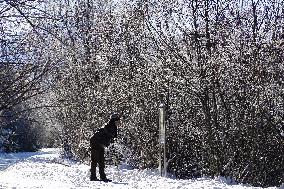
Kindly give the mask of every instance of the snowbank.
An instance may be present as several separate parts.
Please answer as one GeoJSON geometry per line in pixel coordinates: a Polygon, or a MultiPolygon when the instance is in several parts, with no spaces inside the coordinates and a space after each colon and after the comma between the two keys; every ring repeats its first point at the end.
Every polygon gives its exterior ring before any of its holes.
{"type": "MultiPolygon", "coordinates": [[[[50,188],[54,189],[59,188],[82,188],[105,189],[125,189],[129,188],[146,189],[195,189],[199,188],[218,189],[234,189],[257,188],[243,185],[229,185],[226,180],[222,178],[212,179],[206,178],[202,178],[194,180],[180,180],[160,177],[155,171],[147,170],[141,170],[131,169],[124,165],[119,167],[109,166],[106,169],[106,173],[108,177],[114,181],[110,183],[98,182],[93,182],[89,181],[89,166],[84,164],[74,163],[61,159],[59,153],[58,149],[43,149],[42,151],[34,153],[0,154],[0,188],[50,188]]],[[[277,187],[272,188],[270,189],[276,189],[277,187]]]]}

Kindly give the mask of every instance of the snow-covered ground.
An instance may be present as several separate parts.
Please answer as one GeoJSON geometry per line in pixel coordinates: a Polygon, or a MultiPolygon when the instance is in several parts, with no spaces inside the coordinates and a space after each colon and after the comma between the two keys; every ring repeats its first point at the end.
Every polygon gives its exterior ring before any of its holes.
{"type": "MultiPolygon", "coordinates": [[[[131,169],[124,165],[120,166],[118,170],[115,166],[107,166],[106,171],[107,177],[114,181],[109,183],[99,182],[93,182],[89,181],[89,166],[84,164],[74,163],[61,159],[59,154],[60,154],[58,149],[44,149],[40,152],[28,153],[0,154],[0,188],[50,188],[54,189],[59,188],[82,188],[105,189],[125,189],[130,188],[153,189],[173,189],[171,188],[181,189],[185,188],[192,189],[196,188],[217,189],[240,189],[257,188],[245,185],[229,184],[225,179],[219,178],[216,179],[202,178],[194,180],[180,180],[160,177],[156,171],[131,169]]],[[[276,189],[277,187],[270,188],[276,189]]],[[[284,189],[282,185],[281,189],[284,189]]]]}

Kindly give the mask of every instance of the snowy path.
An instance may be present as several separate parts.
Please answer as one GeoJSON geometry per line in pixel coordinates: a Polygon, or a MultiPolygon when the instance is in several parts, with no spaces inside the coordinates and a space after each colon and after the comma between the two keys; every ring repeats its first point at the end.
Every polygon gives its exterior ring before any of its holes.
{"type": "Polygon", "coordinates": [[[256,188],[242,185],[229,185],[221,179],[207,179],[203,178],[195,180],[178,180],[159,177],[155,172],[147,170],[142,171],[140,170],[132,170],[121,167],[119,171],[115,167],[109,166],[106,169],[106,173],[109,178],[114,180],[110,183],[98,182],[89,182],[89,166],[82,164],[76,164],[65,161],[60,158],[58,150],[54,149],[45,149],[40,152],[30,153],[0,154],[0,188],[50,188],[54,189],[75,188],[110,189],[125,189],[129,188],[150,189],[181,189],[185,188],[192,189],[198,188],[219,189],[239,189],[256,188]]]}

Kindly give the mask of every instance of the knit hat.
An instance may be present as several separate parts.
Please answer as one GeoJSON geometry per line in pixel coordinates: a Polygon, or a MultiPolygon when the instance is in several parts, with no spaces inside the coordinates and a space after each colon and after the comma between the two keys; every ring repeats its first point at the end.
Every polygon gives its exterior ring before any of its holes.
{"type": "Polygon", "coordinates": [[[120,119],[120,115],[116,113],[112,114],[110,117],[110,121],[119,121],[120,119]]]}

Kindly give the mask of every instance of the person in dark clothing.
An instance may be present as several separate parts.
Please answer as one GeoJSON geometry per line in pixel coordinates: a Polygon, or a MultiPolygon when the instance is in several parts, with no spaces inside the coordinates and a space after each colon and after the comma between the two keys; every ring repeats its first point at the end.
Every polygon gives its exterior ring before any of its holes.
{"type": "Polygon", "coordinates": [[[112,114],[109,121],[104,128],[100,128],[97,132],[94,133],[90,140],[91,150],[91,173],[90,180],[93,181],[98,181],[97,177],[96,176],[96,169],[97,163],[99,166],[99,171],[100,179],[103,181],[108,182],[112,180],[107,179],[106,176],[104,169],[105,169],[105,160],[104,153],[105,149],[104,148],[109,146],[111,142],[114,138],[117,138],[117,127],[119,126],[120,122],[120,116],[117,114],[112,114]]]}

